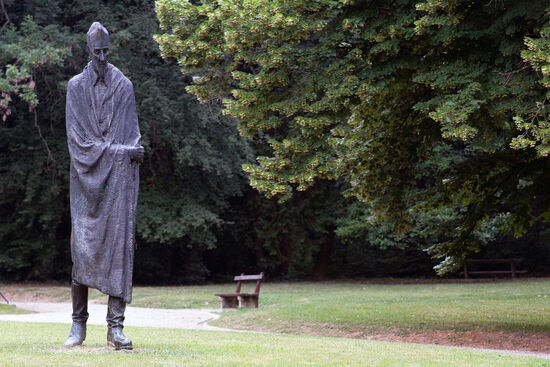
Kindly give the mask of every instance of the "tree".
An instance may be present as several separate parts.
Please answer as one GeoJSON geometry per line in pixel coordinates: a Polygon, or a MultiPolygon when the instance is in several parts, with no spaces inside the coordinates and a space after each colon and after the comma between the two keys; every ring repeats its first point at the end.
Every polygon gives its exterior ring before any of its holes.
{"type": "Polygon", "coordinates": [[[58,85],[64,60],[71,55],[71,43],[75,40],[67,31],[54,25],[41,26],[28,16],[22,19],[19,29],[13,24],[6,24],[0,32],[0,115],[3,119],[0,123],[0,207],[0,240],[3,245],[0,257],[0,266],[7,276],[17,276],[23,273],[32,278],[42,275],[53,275],[58,270],[50,266],[61,259],[69,262],[61,248],[58,225],[67,219],[66,200],[61,193],[68,189],[62,180],[67,178],[68,163],[62,158],[65,147],[51,138],[57,135],[52,125],[60,115],[56,114],[57,100],[63,98],[58,85]],[[50,118],[44,121],[40,117],[46,110],[50,118]],[[38,101],[47,101],[41,105],[38,101]]]}
{"type": "MultiPolygon", "coordinates": [[[[137,242],[135,280],[140,283],[170,283],[199,282],[208,279],[224,280],[243,271],[256,272],[265,271],[267,275],[280,278],[317,276],[322,277],[327,270],[329,255],[341,244],[334,237],[335,221],[343,213],[342,200],[332,183],[319,183],[315,189],[283,204],[263,197],[249,187],[242,164],[253,162],[256,152],[264,149],[262,144],[238,135],[235,119],[222,115],[217,100],[201,105],[194,96],[184,91],[193,79],[182,74],[173,60],[163,60],[151,36],[159,30],[151,2],[144,0],[105,1],[39,0],[1,0],[10,20],[0,31],[0,100],[0,278],[9,280],[32,279],[70,279],[69,161],[65,130],[65,93],[68,80],[81,71],[88,60],[85,35],[91,23],[99,19],[109,30],[111,39],[111,62],[133,81],[146,158],[140,170],[141,179],[137,220],[137,242]]],[[[0,11],[0,21],[4,21],[4,13],[0,11]]]]}
{"type": "MultiPolygon", "coordinates": [[[[243,195],[248,188],[240,166],[251,159],[252,152],[247,141],[237,134],[234,120],[219,114],[217,105],[201,106],[194,97],[183,91],[189,80],[181,75],[175,63],[163,62],[151,35],[159,30],[149,1],[99,2],[54,1],[5,2],[10,23],[0,30],[0,104],[0,236],[0,269],[4,277],[12,279],[68,279],[71,264],[69,247],[70,217],[68,202],[68,156],[65,129],[65,93],[67,80],[81,71],[88,59],[85,40],[86,32],[93,21],[99,19],[109,28],[111,39],[111,61],[133,81],[143,142],[147,150],[147,156],[141,168],[141,188],[138,212],[138,245],[143,251],[136,251],[136,262],[143,268],[135,274],[138,280],[152,282],[161,280],[184,281],[192,269],[181,270],[182,259],[190,257],[193,251],[200,253],[216,247],[220,229],[229,224],[225,219],[232,200],[243,195]],[[162,272],[153,275],[147,271],[161,267],[162,272]]],[[[196,269],[205,265],[198,261],[196,269]]]]}
{"type": "Polygon", "coordinates": [[[466,255],[477,250],[500,230],[511,230],[520,236],[536,223],[550,220],[550,197],[547,192],[550,168],[547,153],[546,85],[540,84],[537,69],[546,74],[548,65],[548,22],[546,1],[514,2],[429,1],[277,0],[205,0],[199,3],[182,0],[157,0],[156,9],[162,28],[168,32],[156,37],[164,57],[177,58],[183,72],[194,77],[194,84],[187,89],[202,101],[224,99],[226,113],[238,118],[240,134],[268,143],[272,151],[258,158],[257,165],[245,165],[254,188],[285,201],[294,193],[311,187],[316,180],[340,177],[350,185],[345,194],[355,196],[369,207],[371,224],[388,222],[403,233],[431,222],[428,217],[444,220],[443,232],[432,224],[425,228],[431,232],[428,249],[441,260],[440,273],[454,269],[466,255]]]}

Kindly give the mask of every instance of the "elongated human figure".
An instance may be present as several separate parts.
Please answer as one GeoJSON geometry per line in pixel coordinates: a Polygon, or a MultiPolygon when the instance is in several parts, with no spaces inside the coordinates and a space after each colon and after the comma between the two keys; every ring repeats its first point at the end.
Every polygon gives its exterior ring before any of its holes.
{"type": "Polygon", "coordinates": [[[72,78],[68,84],[66,107],[66,123],[70,161],[70,199],[72,230],[71,240],[73,324],[64,346],[70,347],[82,344],[86,337],[88,287],[94,288],[109,296],[107,318],[108,329],[107,338],[109,346],[119,349],[132,349],[132,342],[122,332],[126,304],[131,302],[136,208],[139,182],[139,163],[143,158],[144,150],[140,143],[140,138],[133,85],[117,68],[107,62],[110,42],[108,31],[99,22],[94,22],[87,33],[87,44],[91,60],[81,73],[72,78]]]}

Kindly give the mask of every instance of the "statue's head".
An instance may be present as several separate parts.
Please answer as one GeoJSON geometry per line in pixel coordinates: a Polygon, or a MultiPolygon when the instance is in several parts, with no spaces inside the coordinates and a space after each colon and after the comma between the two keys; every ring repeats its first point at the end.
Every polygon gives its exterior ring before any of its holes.
{"type": "Polygon", "coordinates": [[[87,44],[92,64],[95,70],[100,76],[104,76],[107,60],[109,53],[109,45],[110,43],[109,34],[106,28],[100,22],[94,22],[87,33],[87,44]]]}

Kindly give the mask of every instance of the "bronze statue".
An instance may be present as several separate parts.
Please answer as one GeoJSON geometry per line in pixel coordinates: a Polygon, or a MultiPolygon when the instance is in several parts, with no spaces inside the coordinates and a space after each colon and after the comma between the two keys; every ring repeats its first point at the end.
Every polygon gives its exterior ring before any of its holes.
{"type": "Polygon", "coordinates": [[[73,325],[64,346],[70,347],[82,344],[86,336],[88,286],[97,289],[109,296],[107,318],[108,330],[107,339],[109,346],[119,349],[132,349],[132,343],[122,332],[126,304],[131,302],[136,208],[139,182],[139,163],[143,158],[144,150],[140,143],[140,138],[133,85],[117,68],[107,62],[109,51],[109,32],[99,23],[94,21],[87,34],[87,44],[91,60],[81,73],[70,79],[67,90],[66,113],[66,125],[70,158],[70,200],[72,229],[71,240],[73,325]]]}

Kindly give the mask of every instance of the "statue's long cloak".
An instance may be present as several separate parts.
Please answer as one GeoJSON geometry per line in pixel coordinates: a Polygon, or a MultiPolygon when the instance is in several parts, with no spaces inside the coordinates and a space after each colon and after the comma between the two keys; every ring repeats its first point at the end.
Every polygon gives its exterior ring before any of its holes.
{"type": "Polygon", "coordinates": [[[138,165],[130,160],[129,149],[140,146],[140,135],[132,83],[114,66],[107,64],[105,75],[106,92],[102,101],[94,96],[94,86],[97,76],[90,62],[82,73],[72,78],[68,85],[66,107],[66,124],[70,157],[70,200],[72,227],[71,250],[73,265],[73,279],[79,283],[97,289],[106,294],[122,298],[130,304],[132,296],[132,286],[135,222],[139,177],[138,165]]]}

